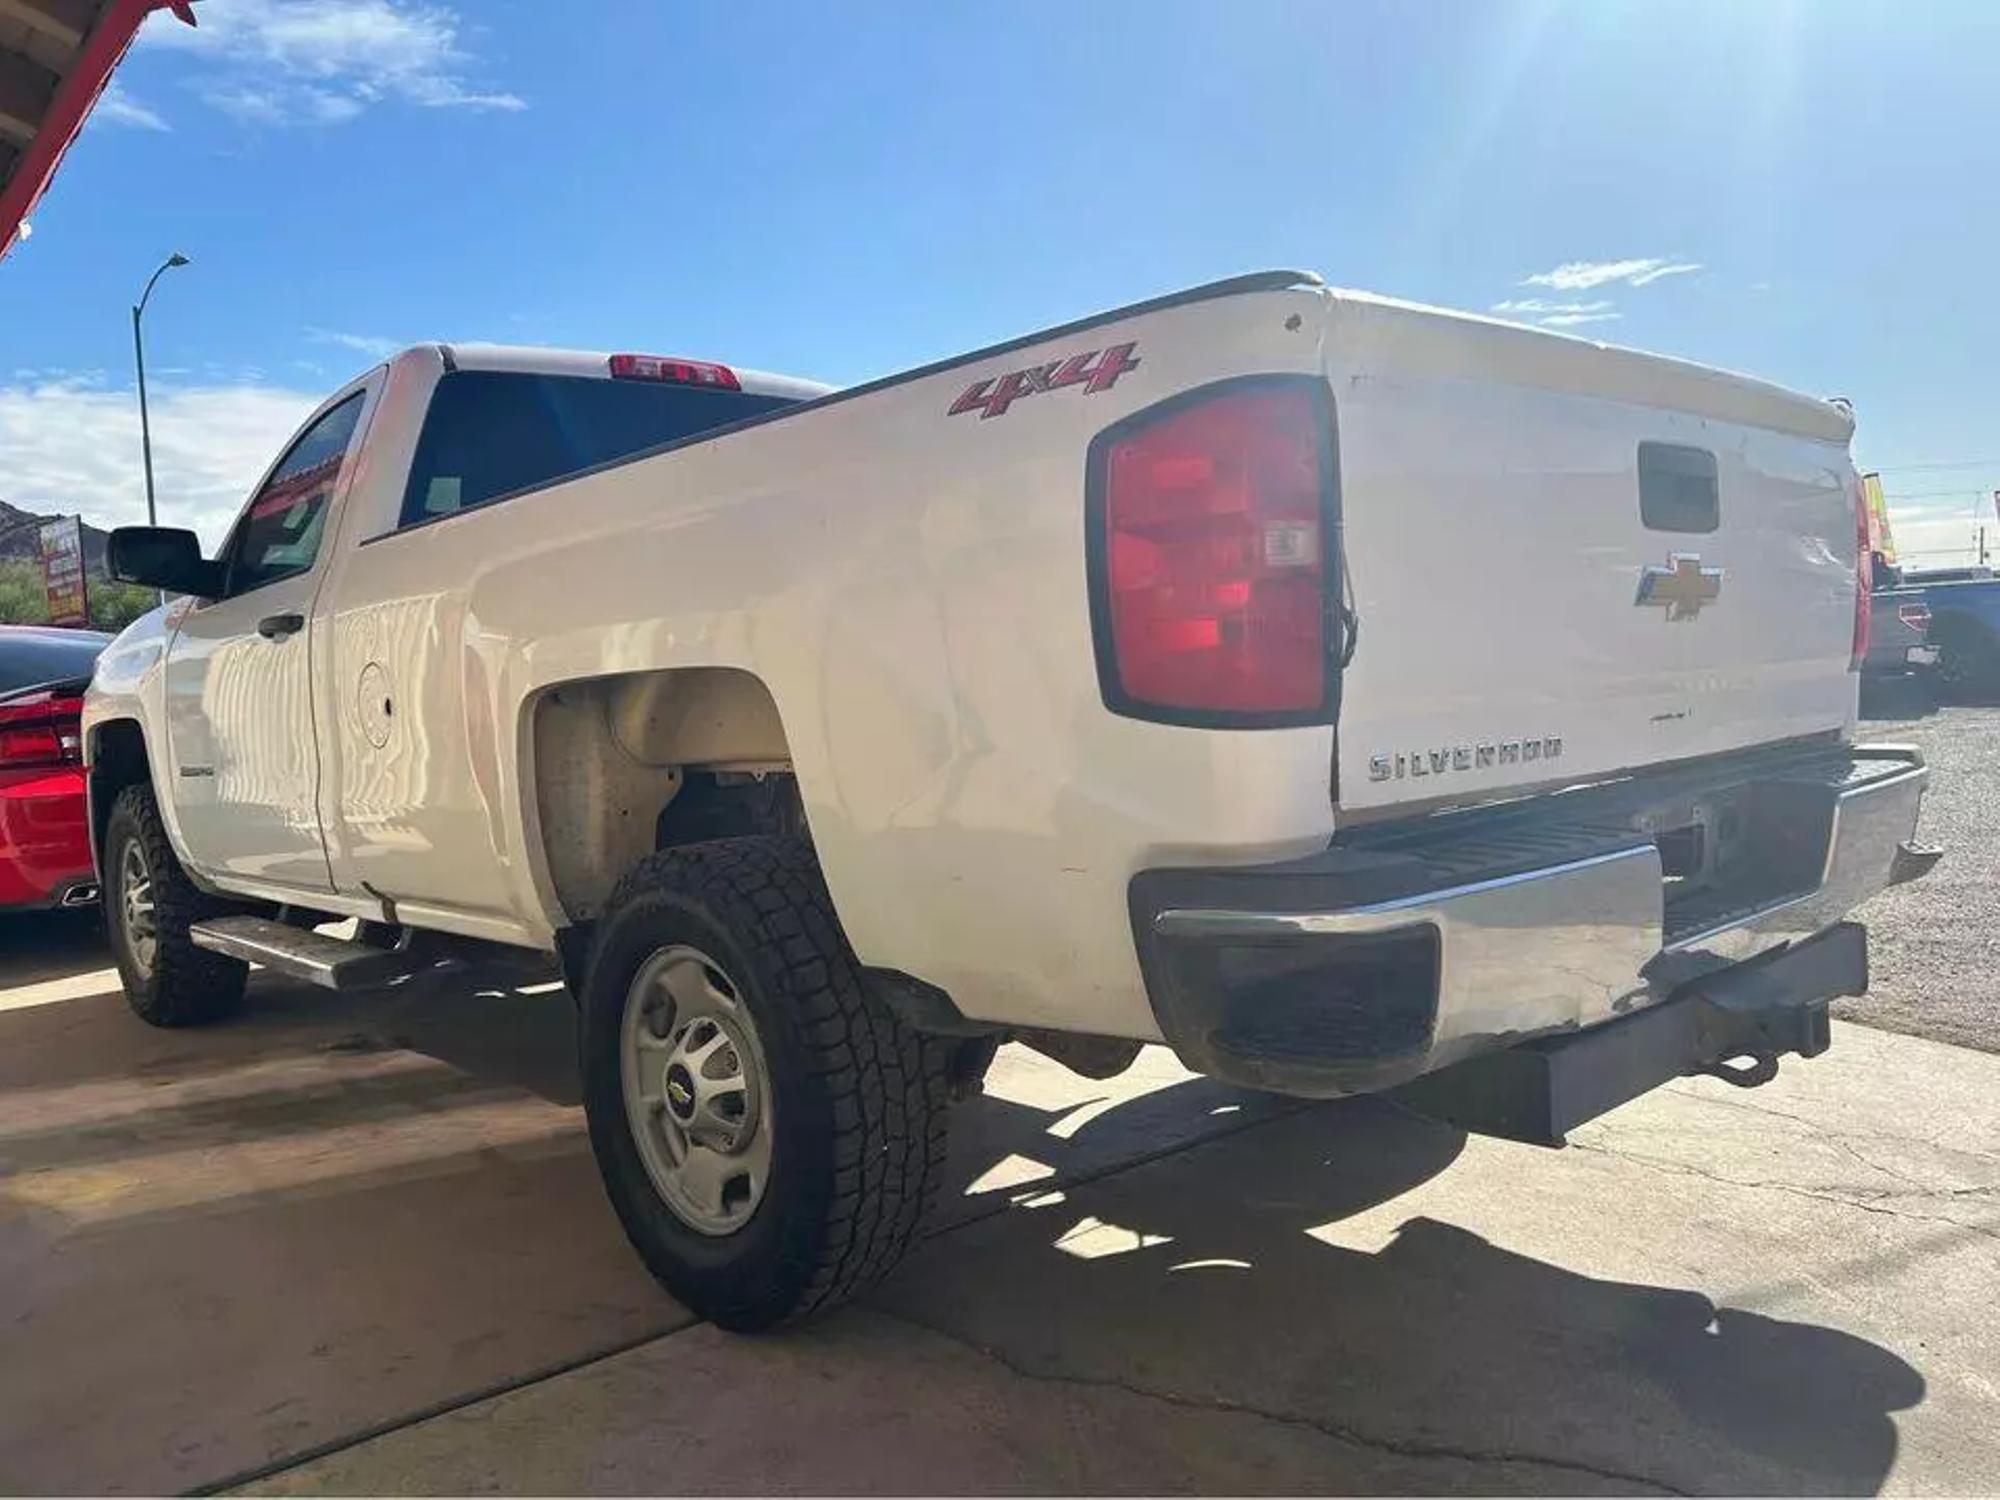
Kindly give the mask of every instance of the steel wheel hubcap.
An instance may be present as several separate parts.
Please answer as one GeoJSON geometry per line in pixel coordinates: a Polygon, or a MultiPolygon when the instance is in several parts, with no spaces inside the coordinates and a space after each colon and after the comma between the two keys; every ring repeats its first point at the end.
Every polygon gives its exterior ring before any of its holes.
{"type": "Polygon", "coordinates": [[[768,1183],[773,1141],[768,1070],[756,1031],[735,983],[710,956],[688,945],[675,945],[658,950],[643,963],[629,988],[621,1029],[621,1072],[630,1128],[656,1192],[679,1219],[702,1234],[726,1235],[742,1227],[756,1210],[768,1183]]]}
{"type": "Polygon", "coordinates": [[[120,862],[120,909],[127,946],[134,965],[144,974],[150,975],[155,965],[158,939],[152,880],[144,852],[138,843],[130,842],[125,845],[120,862]]]}

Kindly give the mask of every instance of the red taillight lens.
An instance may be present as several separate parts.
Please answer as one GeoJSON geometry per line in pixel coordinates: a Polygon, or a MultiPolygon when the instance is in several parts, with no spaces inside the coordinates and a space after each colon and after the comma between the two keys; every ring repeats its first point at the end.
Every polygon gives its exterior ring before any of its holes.
{"type": "Polygon", "coordinates": [[[1857,566],[1852,641],[1849,670],[1858,672],[1861,668],[1869,650],[1873,560],[1873,542],[1870,510],[1864,488],[1858,482],[1855,488],[1856,548],[1857,566]]]}
{"type": "Polygon", "coordinates": [[[1102,550],[1098,616],[1102,684],[1111,707],[1149,717],[1184,717],[1224,723],[1270,716],[1311,717],[1327,707],[1329,670],[1326,613],[1326,419],[1316,383],[1264,379],[1142,415],[1109,431],[1093,446],[1095,546],[1102,550]]]}
{"type": "Polygon", "coordinates": [[[1897,614],[1900,621],[1906,626],[1918,632],[1927,632],[1931,618],[1931,612],[1927,604],[1920,602],[1910,602],[1897,605],[1897,614]]]}
{"type": "Polygon", "coordinates": [[[719,364],[639,354],[616,354],[609,357],[609,372],[613,378],[692,385],[732,390],[740,390],[740,382],[733,369],[719,364]]]}
{"type": "Polygon", "coordinates": [[[80,698],[35,695],[0,706],[0,769],[24,769],[76,764],[81,762],[80,698]]]}

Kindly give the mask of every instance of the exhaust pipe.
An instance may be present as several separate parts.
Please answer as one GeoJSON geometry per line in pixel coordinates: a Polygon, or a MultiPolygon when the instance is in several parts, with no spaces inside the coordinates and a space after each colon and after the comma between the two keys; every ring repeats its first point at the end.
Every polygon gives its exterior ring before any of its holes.
{"type": "Polygon", "coordinates": [[[67,888],[61,896],[58,905],[63,908],[76,908],[95,904],[99,901],[100,893],[98,885],[93,882],[83,882],[67,888]]]}

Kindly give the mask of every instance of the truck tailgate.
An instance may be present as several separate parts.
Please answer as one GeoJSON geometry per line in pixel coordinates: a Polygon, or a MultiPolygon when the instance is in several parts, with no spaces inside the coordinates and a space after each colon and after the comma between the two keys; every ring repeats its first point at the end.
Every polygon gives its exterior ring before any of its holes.
{"type": "Polygon", "coordinates": [[[1856,479],[1846,450],[1852,419],[1840,408],[1723,372],[1487,321],[1342,294],[1332,298],[1325,357],[1337,411],[1342,528],[1360,639],[1343,683],[1336,761],[1337,797],[1343,810],[1482,798],[1842,728],[1853,715],[1852,651],[1856,584],[1856,479]]]}

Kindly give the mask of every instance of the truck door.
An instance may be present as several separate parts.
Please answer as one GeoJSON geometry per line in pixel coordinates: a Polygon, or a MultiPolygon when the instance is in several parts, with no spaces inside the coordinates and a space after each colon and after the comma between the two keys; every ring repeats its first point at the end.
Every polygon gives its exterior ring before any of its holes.
{"type": "Polygon", "coordinates": [[[194,606],[182,619],[167,656],[166,693],[174,794],[186,850],[198,871],[306,890],[331,890],[332,880],[317,812],[319,761],[312,700],[310,623],[314,596],[327,563],[327,538],[367,392],[357,390],[315,416],[281,457],[241,514],[223,552],[226,579],[223,597],[194,606]]]}

